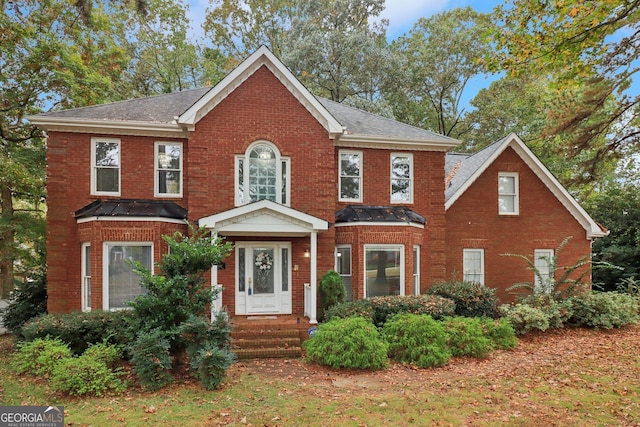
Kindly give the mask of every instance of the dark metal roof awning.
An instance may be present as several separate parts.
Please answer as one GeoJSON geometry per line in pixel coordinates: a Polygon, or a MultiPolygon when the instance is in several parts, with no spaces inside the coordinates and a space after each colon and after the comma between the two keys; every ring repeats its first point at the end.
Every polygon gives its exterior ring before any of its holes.
{"type": "Polygon", "coordinates": [[[336,223],[363,222],[377,222],[400,223],[411,223],[426,224],[426,218],[406,207],[400,206],[370,206],[350,205],[336,212],[336,223]]]}
{"type": "Polygon", "coordinates": [[[176,219],[187,219],[187,210],[171,201],[136,199],[119,199],[101,200],[99,199],[76,211],[74,215],[76,219],[95,217],[156,217],[176,219]]]}

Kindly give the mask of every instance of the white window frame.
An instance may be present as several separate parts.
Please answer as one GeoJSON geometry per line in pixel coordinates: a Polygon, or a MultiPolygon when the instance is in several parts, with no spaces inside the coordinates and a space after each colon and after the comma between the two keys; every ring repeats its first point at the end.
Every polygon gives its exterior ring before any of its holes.
{"type": "Polygon", "coordinates": [[[500,215],[519,215],[519,174],[516,172],[499,172],[498,177],[497,187],[498,197],[498,211],[500,215]],[[500,193],[500,178],[514,178],[514,193],[500,193]],[[514,202],[514,211],[502,211],[500,207],[500,197],[512,197],[514,202]]]}
{"type": "Polygon", "coordinates": [[[405,295],[405,270],[406,266],[405,253],[405,247],[401,244],[364,244],[364,254],[362,263],[364,283],[364,296],[366,299],[368,294],[367,283],[367,273],[366,264],[368,251],[382,250],[386,251],[391,250],[399,250],[400,259],[399,260],[400,264],[399,279],[400,277],[399,288],[399,295],[405,295]]]}
{"type": "Polygon", "coordinates": [[[551,264],[553,261],[554,253],[554,249],[534,249],[534,265],[544,280],[547,280],[547,283],[541,283],[538,275],[534,272],[534,293],[552,293],[554,283],[554,279],[551,275],[551,264]]]}
{"type": "Polygon", "coordinates": [[[83,312],[91,311],[91,271],[87,271],[87,264],[91,267],[91,244],[86,242],[81,244],[81,308],[83,312]]]}
{"type": "Polygon", "coordinates": [[[362,202],[363,198],[363,175],[364,157],[362,151],[354,150],[339,150],[338,167],[338,198],[340,202],[362,202]],[[350,175],[342,177],[342,155],[358,155],[360,159],[359,175],[355,176],[350,175]],[[343,198],[341,189],[342,187],[342,178],[357,178],[359,181],[359,189],[358,193],[359,197],[355,198],[343,198]]]}
{"type": "MultiPolygon", "coordinates": [[[[114,138],[99,138],[95,137],[91,139],[91,157],[90,161],[91,167],[90,171],[91,191],[91,195],[100,195],[119,196],[121,195],[122,173],[122,144],[120,139],[114,138]],[[118,143],[118,191],[98,191],[97,186],[97,169],[102,168],[110,168],[96,165],[96,143],[118,143]]],[[[111,168],[116,169],[115,167],[111,167],[111,168]]]]}
{"type": "Polygon", "coordinates": [[[244,154],[234,156],[234,192],[235,206],[240,206],[245,205],[251,202],[249,195],[249,157],[252,150],[261,145],[267,146],[275,152],[276,172],[276,200],[275,202],[286,206],[290,206],[291,194],[291,171],[290,158],[286,156],[282,156],[278,148],[271,142],[264,140],[258,140],[249,145],[244,154]],[[242,164],[242,175],[239,172],[242,164]],[[284,191],[284,198],[287,200],[283,200],[283,189],[284,191]],[[242,183],[239,181],[242,176],[242,183]],[[283,185],[283,178],[285,181],[283,185]]]}
{"type": "Polygon", "coordinates": [[[484,249],[480,248],[464,248],[463,251],[463,280],[467,282],[478,283],[483,286],[485,285],[485,264],[484,249]],[[478,273],[474,270],[472,273],[470,266],[467,265],[467,254],[480,254],[480,270],[478,273]],[[470,279],[469,275],[470,276],[476,276],[480,274],[480,280],[470,279]]]}
{"type": "Polygon", "coordinates": [[[414,176],[413,157],[413,153],[391,153],[390,158],[390,202],[393,204],[412,204],[414,200],[414,176]],[[406,158],[409,169],[409,178],[401,178],[401,180],[409,181],[409,200],[394,200],[393,185],[394,178],[393,175],[393,167],[395,158],[406,158]]]}
{"type": "Polygon", "coordinates": [[[122,308],[113,308],[109,307],[109,249],[108,251],[109,246],[139,246],[150,247],[151,253],[151,264],[150,268],[151,274],[154,274],[154,243],[150,241],[145,242],[139,241],[109,241],[103,243],[102,263],[103,267],[103,284],[102,288],[103,300],[103,310],[108,311],[114,311],[124,309],[122,308]]]}
{"type": "Polygon", "coordinates": [[[348,277],[351,284],[351,290],[347,290],[345,285],[345,290],[348,294],[350,293],[352,295],[345,295],[345,299],[349,301],[353,299],[353,282],[352,278],[353,268],[353,255],[352,246],[349,244],[343,244],[339,245],[336,245],[335,252],[335,263],[334,267],[336,272],[343,278],[343,284],[346,276],[348,277]],[[342,256],[340,250],[348,250],[349,254],[349,263],[348,267],[349,269],[348,274],[341,270],[342,263],[339,261],[342,256]]]}
{"type": "Polygon", "coordinates": [[[183,143],[170,141],[156,141],[154,145],[154,191],[155,197],[170,197],[181,198],[183,195],[184,180],[183,179],[183,160],[184,154],[183,147],[183,143]],[[159,163],[159,147],[162,145],[171,145],[180,147],[179,168],[180,169],[160,168],[159,163]],[[168,192],[164,193],[160,192],[160,171],[167,171],[178,172],[179,176],[179,191],[175,193],[168,192]]]}
{"type": "Polygon", "coordinates": [[[420,295],[421,291],[420,286],[420,271],[421,249],[421,245],[413,245],[414,266],[413,275],[414,295],[420,295]]]}

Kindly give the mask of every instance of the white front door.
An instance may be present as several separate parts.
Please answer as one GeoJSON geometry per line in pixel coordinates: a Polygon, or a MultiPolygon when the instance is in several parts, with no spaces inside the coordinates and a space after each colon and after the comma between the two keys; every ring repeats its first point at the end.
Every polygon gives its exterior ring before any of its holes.
{"type": "Polygon", "coordinates": [[[237,299],[236,314],[244,314],[291,313],[290,270],[290,243],[265,243],[242,243],[237,246],[238,265],[236,275],[238,282],[236,289],[237,299]]]}

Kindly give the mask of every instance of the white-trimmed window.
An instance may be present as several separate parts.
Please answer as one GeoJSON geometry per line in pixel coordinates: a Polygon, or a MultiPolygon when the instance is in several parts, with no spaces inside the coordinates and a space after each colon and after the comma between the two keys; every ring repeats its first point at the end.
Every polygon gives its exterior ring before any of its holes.
{"type": "Polygon", "coordinates": [[[120,195],[120,187],[121,175],[120,171],[121,161],[121,143],[119,139],[107,138],[92,138],[91,143],[91,193],[95,195],[120,195]]]}
{"type": "Polygon", "coordinates": [[[183,164],[182,143],[172,142],[155,142],[155,193],[156,197],[181,197],[183,184],[183,164]]]}
{"type": "Polygon", "coordinates": [[[235,198],[237,206],[261,200],[270,200],[285,205],[290,205],[290,158],[281,156],[279,150],[272,144],[266,141],[257,141],[249,146],[244,155],[235,156],[235,198]]]}
{"type": "Polygon", "coordinates": [[[536,293],[549,293],[553,290],[554,282],[553,284],[554,278],[551,276],[554,253],[553,249],[534,249],[534,263],[536,272],[534,275],[534,289],[536,293]]]}
{"type": "Polygon", "coordinates": [[[365,264],[364,268],[365,278],[365,297],[369,298],[377,296],[404,295],[404,245],[365,245],[365,264]]]}
{"type": "Polygon", "coordinates": [[[390,185],[391,203],[413,203],[413,154],[397,153],[392,153],[391,156],[390,185]]]}
{"type": "Polygon", "coordinates": [[[82,280],[81,289],[82,307],[82,311],[91,311],[91,247],[90,243],[83,243],[81,249],[81,272],[82,280]]]}
{"type": "Polygon", "coordinates": [[[463,273],[464,275],[463,280],[467,282],[477,283],[483,285],[484,285],[484,249],[463,249],[463,273]]]}
{"type": "Polygon", "coordinates": [[[140,285],[140,276],[134,272],[134,261],[140,262],[146,269],[153,271],[153,244],[148,242],[105,242],[103,246],[103,310],[116,310],[130,307],[127,303],[140,295],[146,294],[147,290],[140,285]]]}
{"type": "Polygon", "coordinates": [[[352,268],[351,245],[341,245],[336,247],[335,269],[342,278],[346,293],[346,301],[351,301],[353,297],[352,294],[352,268]]]}
{"type": "Polygon", "coordinates": [[[519,189],[518,174],[510,172],[502,172],[498,174],[498,202],[499,214],[504,215],[519,215],[519,189]]]}
{"type": "Polygon", "coordinates": [[[413,261],[414,265],[413,270],[413,276],[414,294],[419,296],[421,292],[420,285],[420,249],[421,249],[420,245],[414,245],[413,250],[413,261]]]}
{"type": "Polygon", "coordinates": [[[362,179],[363,153],[360,151],[339,150],[339,201],[352,202],[362,202],[362,179]]]}

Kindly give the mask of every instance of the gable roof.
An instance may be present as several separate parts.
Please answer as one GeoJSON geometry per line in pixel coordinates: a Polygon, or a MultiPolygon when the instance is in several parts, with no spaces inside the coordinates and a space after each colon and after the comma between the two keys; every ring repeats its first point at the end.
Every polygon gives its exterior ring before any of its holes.
{"type": "Polygon", "coordinates": [[[498,157],[507,147],[511,147],[572,215],[584,227],[588,239],[607,236],[608,232],[598,225],[523,142],[514,132],[502,139],[472,155],[458,154],[447,154],[445,162],[445,176],[447,180],[445,191],[445,210],[449,209],[498,157]]]}
{"type": "Polygon", "coordinates": [[[327,131],[329,137],[337,140],[336,145],[380,148],[438,150],[446,151],[458,145],[460,141],[325,99],[314,97],[269,49],[263,46],[244,61],[215,86],[149,97],[61,111],[54,111],[26,117],[34,124],[46,130],[109,134],[121,134],[187,138],[190,131],[194,131],[196,123],[263,66],[266,67],[327,131]]]}

